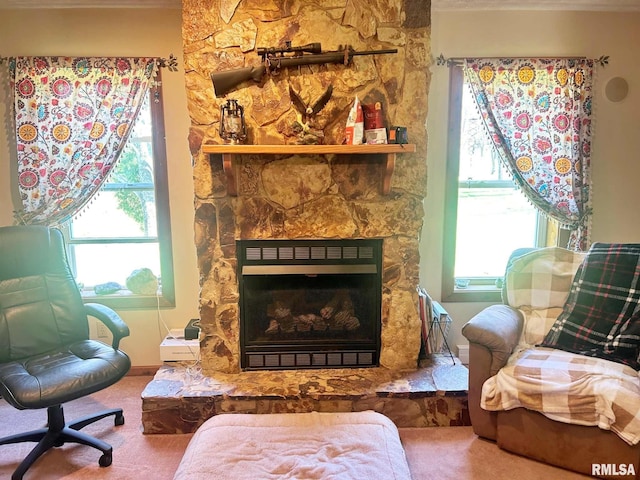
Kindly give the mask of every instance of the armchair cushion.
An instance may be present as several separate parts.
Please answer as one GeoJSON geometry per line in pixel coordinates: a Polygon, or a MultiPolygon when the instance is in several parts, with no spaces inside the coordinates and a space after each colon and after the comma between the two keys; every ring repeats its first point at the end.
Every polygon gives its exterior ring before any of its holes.
{"type": "Polygon", "coordinates": [[[562,312],[546,336],[541,345],[593,357],[598,357],[626,364],[639,371],[640,338],[640,244],[616,244],[594,243],[576,274],[567,301],[562,312]]]}
{"type": "Polygon", "coordinates": [[[510,358],[507,365],[484,383],[482,390],[481,408],[491,411],[510,410],[520,407],[539,412],[551,419],[565,423],[594,426],[613,431],[631,446],[640,442],[640,407],[638,403],[640,396],[640,386],[637,373],[628,366],[598,358],[588,357],[559,350],[544,348],[526,349],[510,358]]]}
{"type": "Polygon", "coordinates": [[[556,307],[562,308],[567,298],[570,286],[575,273],[585,257],[584,253],[570,251],[559,247],[549,247],[531,251],[512,260],[505,275],[505,283],[506,303],[516,309],[524,306],[534,309],[544,309],[556,307]]]}

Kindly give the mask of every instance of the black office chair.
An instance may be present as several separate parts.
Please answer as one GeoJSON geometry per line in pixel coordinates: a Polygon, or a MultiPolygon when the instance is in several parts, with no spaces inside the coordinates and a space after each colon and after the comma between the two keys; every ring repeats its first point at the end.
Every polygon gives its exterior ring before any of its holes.
{"type": "Polygon", "coordinates": [[[115,415],[115,425],[122,425],[124,421],[122,409],[112,409],[66,424],[61,404],[94,393],[119,381],[130,369],[130,361],[127,355],[118,349],[120,339],[129,335],[129,328],[113,310],[98,304],[83,304],[80,293],[68,266],[63,237],[59,230],[40,226],[0,226],[0,396],[17,409],[47,409],[47,427],[0,439],[0,445],[23,442],[39,442],[13,473],[12,480],[21,479],[30,466],[44,453],[67,442],[74,442],[94,447],[103,452],[98,464],[104,468],[112,463],[112,446],[78,430],[109,415],[115,415]],[[96,318],[105,324],[113,334],[112,346],[89,339],[88,315],[96,318]]]}

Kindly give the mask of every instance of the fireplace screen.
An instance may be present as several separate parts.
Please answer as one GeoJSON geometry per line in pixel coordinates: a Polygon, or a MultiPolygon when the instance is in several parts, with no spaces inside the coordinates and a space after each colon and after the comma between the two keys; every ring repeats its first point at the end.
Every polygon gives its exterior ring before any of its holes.
{"type": "Polygon", "coordinates": [[[381,240],[247,240],[238,242],[240,283],[241,351],[241,365],[244,369],[323,368],[376,366],[379,358],[381,311],[381,240]]]}

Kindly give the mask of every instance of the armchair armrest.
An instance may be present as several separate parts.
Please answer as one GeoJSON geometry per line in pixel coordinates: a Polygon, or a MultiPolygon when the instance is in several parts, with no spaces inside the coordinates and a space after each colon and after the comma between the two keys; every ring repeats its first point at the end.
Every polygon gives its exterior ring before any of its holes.
{"type": "Polygon", "coordinates": [[[506,363],[513,350],[517,344],[520,336],[523,324],[523,317],[519,311],[506,305],[492,305],[480,312],[465,324],[461,333],[472,343],[478,344],[486,348],[491,354],[490,376],[495,375],[506,363]]]}
{"type": "Polygon", "coordinates": [[[522,327],[523,319],[519,311],[505,305],[491,305],[475,316],[462,328],[462,333],[470,341],[469,356],[469,381],[468,402],[469,412],[474,432],[478,435],[493,440],[497,440],[497,412],[483,410],[481,406],[482,388],[485,381],[499,371],[506,363],[518,341],[522,327]]]}
{"type": "Polygon", "coordinates": [[[120,341],[123,338],[129,336],[130,332],[129,328],[127,325],[114,310],[104,305],[96,303],[85,303],[85,310],[87,315],[95,317],[105,325],[111,332],[113,336],[112,345],[113,349],[118,349],[120,341]]]}

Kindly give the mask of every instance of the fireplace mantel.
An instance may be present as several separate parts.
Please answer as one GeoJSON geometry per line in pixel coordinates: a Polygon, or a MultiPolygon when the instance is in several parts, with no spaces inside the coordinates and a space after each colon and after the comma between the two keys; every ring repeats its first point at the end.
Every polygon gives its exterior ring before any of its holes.
{"type": "Polygon", "coordinates": [[[384,161],[385,169],[382,185],[382,193],[385,195],[389,193],[391,184],[391,179],[395,166],[396,155],[400,153],[413,153],[417,150],[415,144],[380,144],[374,145],[370,144],[360,145],[231,145],[227,144],[221,145],[206,144],[202,146],[203,153],[222,157],[222,164],[227,180],[227,193],[232,196],[237,196],[237,184],[233,161],[236,156],[245,155],[322,155],[326,154],[343,155],[369,155],[374,162],[380,157],[384,161]]]}

